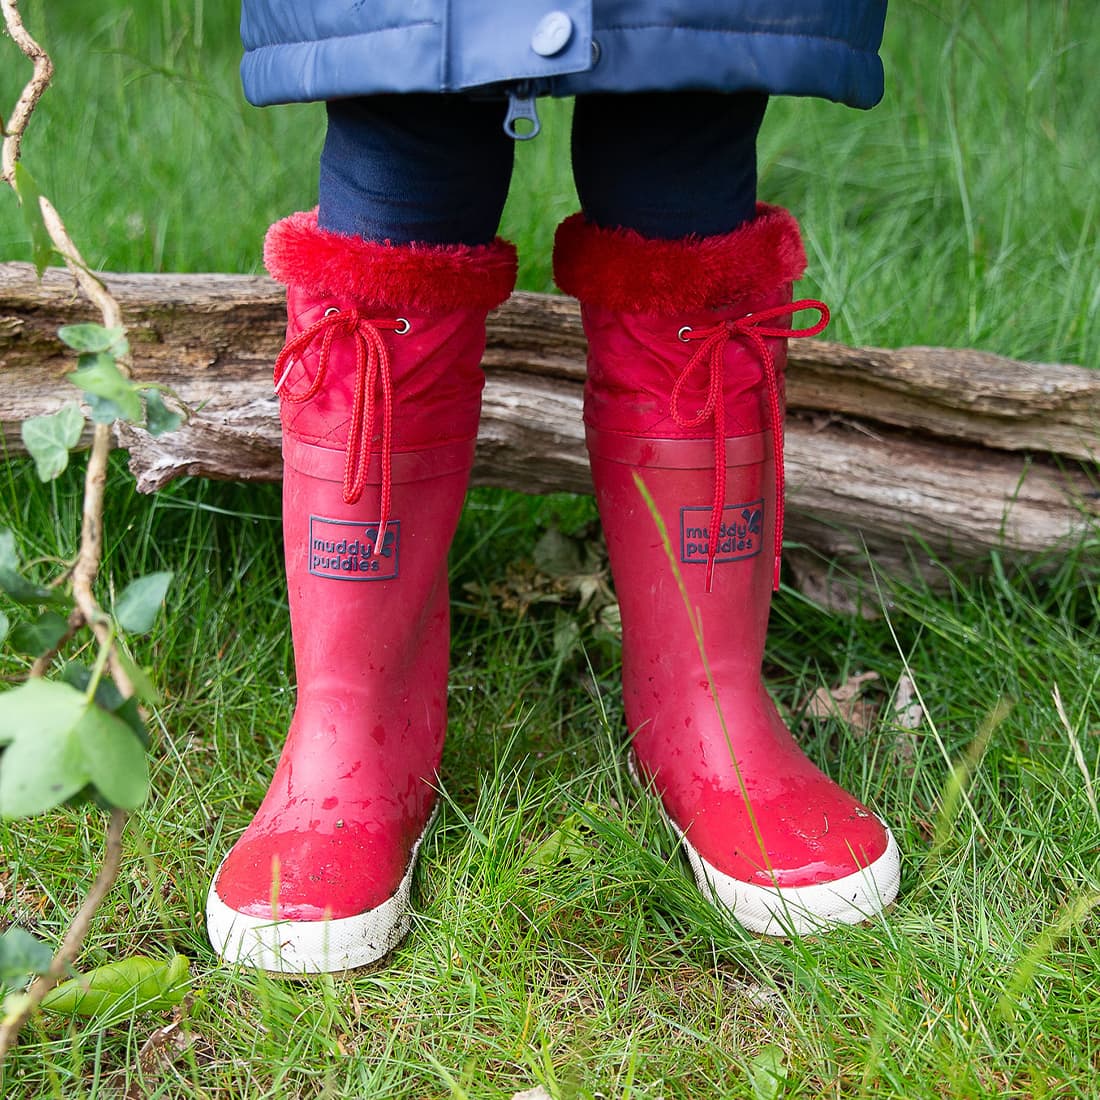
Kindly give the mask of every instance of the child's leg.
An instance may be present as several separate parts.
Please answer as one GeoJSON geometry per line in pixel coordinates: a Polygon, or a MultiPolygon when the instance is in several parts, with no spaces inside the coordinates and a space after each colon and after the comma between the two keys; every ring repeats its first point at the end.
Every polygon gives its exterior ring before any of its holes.
{"type": "Polygon", "coordinates": [[[573,130],[573,170],[583,213],[588,221],[603,228],[629,228],[647,238],[678,240],[691,235],[707,237],[726,233],[754,217],[756,197],[756,139],[767,105],[767,95],[755,93],[736,95],[685,92],[636,95],[596,95],[577,98],[573,130]]]}
{"type": "Polygon", "coordinates": [[[493,237],[511,166],[511,142],[490,142],[474,106],[438,97],[336,104],[322,171],[321,225],[314,212],[293,215],[270,228],[264,249],[268,269],[288,287],[288,336],[274,369],[283,427],[283,529],[297,684],[297,706],[273,781],[257,815],[219,868],[208,899],[208,929],[213,945],[225,959],[287,972],[340,970],[376,961],[408,930],[409,888],[416,851],[430,823],[445,729],[449,628],[446,559],[466,488],[478,426],[485,313],[507,297],[515,278],[515,249],[493,237]]]}
{"type": "Polygon", "coordinates": [[[500,103],[472,100],[460,95],[380,95],[328,103],[328,128],[320,164],[320,227],[332,232],[396,244],[478,245],[491,243],[496,233],[512,173],[514,142],[502,131],[500,103]]]}
{"type": "Polygon", "coordinates": [[[590,348],[585,415],[593,476],[622,614],[624,702],[638,770],[660,795],[665,813],[682,836],[701,890],[755,932],[809,931],[874,915],[893,900],[899,881],[898,847],[880,820],[818,770],[797,747],[760,679],[767,623],[782,538],[782,377],[792,313],[791,286],[806,265],[797,226],[791,215],[775,207],[754,206],[754,137],[762,112],[759,98],[670,95],[636,112],[627,98],[578,103],[578,191],[586,209],[559,228],[554,264],[560,286],[580,299],[590,348]],[[667,533],[667,545],[638,487],[642,481],[667,533]],[[682,579],[686,600],[670,572],[669,552],[682,579]]]}

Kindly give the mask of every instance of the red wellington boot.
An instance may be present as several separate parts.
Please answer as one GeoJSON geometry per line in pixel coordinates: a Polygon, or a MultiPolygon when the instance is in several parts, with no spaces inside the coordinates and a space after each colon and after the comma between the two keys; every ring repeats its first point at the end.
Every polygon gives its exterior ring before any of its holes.
{"type": "Polygon", "coordinates": [[[468,481],[479,417],[485,313],[505,299],[514,284],[515,251],[502,241],[479,247],[390,246],[319,230],[315,214],[297,214],[271,227],[264,252],[269,271],[288,286],[288,338],[274,370],[283,426],[284,540],[298,691],[297,707],[272,784],[257,814],[216,872],[207,903],[208,935],[222,958],[283,972],[335,971],[371,963],[387,953],[407,932],[410,883],[417,850],[433,815],[435,778],[445,736],[449,625],[446,560],[468,481]]]}
{"type": "Polygon", "coordinates": [[[630,231],[600,229],[575,216],[559,228],[555,256],[558,283],[581,301],[590,354],[584,416],[593,476],[622,615],[624,703],[638,772],[660,796],[665,813],[682,839],[701,891],[753,931],[777,934],[813,931],[870,917],[894,900],[899,880],[899,850],[884,823],[810,763],[790,734],[760,679],[766,628],[782,537],[782,379],[788,335],[814,335],[828,320],[820,302],[791,303],[791,286],[806,265],[797,225],[786,211],[761,205],[754,221],[725,236],[677,241],[647,240],[630,231]],[[821,319],[813,328],[791,333],[790,317],[800,309],[817,309],[821,319]],[[660,529],[643,494],[642,485],[660,519],[660,529]]]}

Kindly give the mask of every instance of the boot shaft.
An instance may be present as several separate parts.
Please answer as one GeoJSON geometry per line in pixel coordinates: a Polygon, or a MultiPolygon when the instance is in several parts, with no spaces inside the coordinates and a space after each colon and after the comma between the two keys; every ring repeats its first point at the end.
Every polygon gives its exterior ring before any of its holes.
{"type": "Polygon", "coordinates": [[[278,969],[332,970],[374,961],[405,933],[412,860],[430,821],[447,719],[449,636],[447,560],[472,465],[481,395],[485,315],[510,294],[515,274],[515,249],[501,241],[478,247],[393,246],[321,231],[314,213],[293,215],[270,229],[264,254],[271,274],[288,285],[288,340],[273,369],[283,423],[285,552],[297,682],[295,714],[268,793],[249,827],[222,865],[208,902],[212,940],[229,957],[250,957],[278,969]]]}

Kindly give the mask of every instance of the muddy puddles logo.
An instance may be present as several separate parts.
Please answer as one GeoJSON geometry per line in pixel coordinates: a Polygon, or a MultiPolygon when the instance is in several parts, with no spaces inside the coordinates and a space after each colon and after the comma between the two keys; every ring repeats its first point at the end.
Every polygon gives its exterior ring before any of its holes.
{"type": "Polygon", "coordinates": [[[309,571],[312,575],[339,580],[386,580],[398,578],[399,572],[400,520],[388,520],[380,552],[376,554],[374,550],[378,535],[378,524],[337,520],[311,515],[309,531],[309,571]]]}
{"type": "MultiPolygon", "coordinates": [[[[761,551],[763,532],[763,499],[749,503],[724,506],[715,557],[715,563],[735,561],[757,555],[761,551]]],[[[708,506],[691,507],[685,506],[680,508],[681,518],[681,562],[689,564],[706,564],[708,560],[710,536],[709,526],[712,509],[708,506]]]]}

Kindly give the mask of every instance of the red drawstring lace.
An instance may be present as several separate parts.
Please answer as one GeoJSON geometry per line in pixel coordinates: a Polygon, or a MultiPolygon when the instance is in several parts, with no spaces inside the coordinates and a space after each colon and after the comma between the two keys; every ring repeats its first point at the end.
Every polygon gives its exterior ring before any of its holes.
{"type": "Polygon", "coordinates": [[[811,337],[820,333],[829,324],[829,309],[818,300],[802,300],[764,310],[698,330],[685,325],[678,334],[682,341],[703,341],[677,378],[671,397],[671,415],[682,428],[695,428],[713,419],[714,435],[714,492],[709,532],[705,591],[711,592],[726,490],[724,371],[724,351],[731,337],[746,337],[756,346],[762,363],[772,426],[776,490],[773,590],[778,591],[783,534],[784,506],[783,414],[774,360],[765,338],[811,337]],[[681,393],[701,364],[707,364],[707,390],[705,404],[694,418],[688,419],[680,412],[681,393]],[[768,326],[763,323],[804,309],[816,309],[820,315],[819,321],[810,328],[795,330],[768,326]]]}
{"type": "Polygon", "coordinates": [[[347,443],[343,495],[346,504],[359,502],[366,485],[376,418],[375,387],[381,390],[381,490],[380,517],[374,553],[381,553],[389,517],[391,490],[393,387],[389,353],[380,331],[387,330],[403,335],[409,331],[409,322],[403,318],[392,320],[367,320],[354,308],[340,310],[330,307],[321,319],[288,341],[274,363],[275,393],[289,402],[303,403],[313,398],[321,389],[328,366],[333,342],[339,336],[354,338],[356,346],[356,369],[351,422],[347,443]],[[295,393],[282,389],[294,364],[319,335],[321,339],[316,374],[305,391],[295,393]]]}

